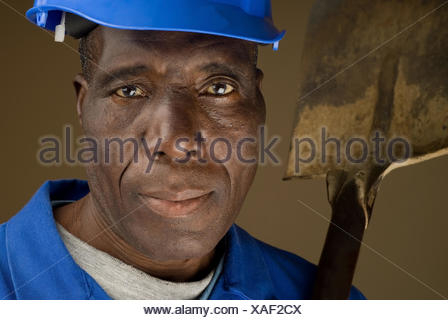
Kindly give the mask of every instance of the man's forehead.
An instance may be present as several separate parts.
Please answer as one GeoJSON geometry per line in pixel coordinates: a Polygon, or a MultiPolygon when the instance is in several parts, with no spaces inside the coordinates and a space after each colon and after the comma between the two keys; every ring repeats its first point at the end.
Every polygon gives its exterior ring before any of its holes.
{"type": "Polygon", "coordinates": [[[98,31],[104,47],[110,44],[124,44],[151,48],[156,47],[163,47],[190,48],[225,47],[232,48],[232,50],[252,51],[256,45],[252,42],[221,36],[206,34],[190,32],[162,31],[148,30],[129,30],[115,29],[101,26],[98,31]]]}

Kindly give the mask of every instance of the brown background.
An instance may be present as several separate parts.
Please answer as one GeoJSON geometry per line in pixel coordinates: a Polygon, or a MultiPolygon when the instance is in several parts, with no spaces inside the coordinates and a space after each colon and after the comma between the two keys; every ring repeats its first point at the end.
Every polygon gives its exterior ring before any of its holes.
{"type": "MultiPolygon", "coordinates": [[[[5,221],[20,209],[46,179],[85,178],[83,168],[64,165],[57,167],[42,167],[36,160],[39,137],[51,134],[62,138],[63,124],[73,124],[76,134],[82,134],[75,116],[74,97],[71,81],[79,69],[76,41],[70,40],[64,45],[54,43],[50,35],[34,26],[23,17],[23,13],[32,5],[32,1],[5,0],[10,6],[0,2],[1,39],[0,62],[1,69],[0,86],[1,111],[0,124],[2,183],[0,187],[0,222],[5,221]]],[[[372,221],[367,231],[354,282],[369,299],[442,299],[434,290],[448,298],[448,217],[447,212],[448,156],[393,172],[384,180],[375,205],[372,221]]],[[[285,182],[281,181],[285,168],[298,84],[299,64],[305,27],[312,1],[272,0],[276,25],[289,31],[280,45],[280,51],[276,53],[266,46],[260,50],[260,66],[265,71],[264,92],[268,107],[268,134],[281,136],[281,142],[275,150],[283,161],[281,166],[261,166],[238,221],[245,228],[255,236],[271,244],[296,253],[314,263],[318,261],[328,224],[317,212],[329,219],[330,210],[327,200],[324,180],[296,180],[285,182]],[[314,210],[299,204],[298,198],[314,210]]]]}

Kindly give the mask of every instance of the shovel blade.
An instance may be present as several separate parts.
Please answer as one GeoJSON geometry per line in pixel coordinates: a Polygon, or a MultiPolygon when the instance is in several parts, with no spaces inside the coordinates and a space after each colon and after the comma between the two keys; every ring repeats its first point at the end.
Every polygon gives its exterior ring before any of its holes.
{"type": "Polygon", "coordinates": [[[441,0],[409,0],[405,1],[375,0],[341,0],[335,1],[317,0],[312,10],[305,41],[304,50],[301,61],[300,90],[294,131],[292,135],[290,152],[286,178],[297,177],[306,178],[325,177],[328,172],[334,170],[352,171],[380,167],[388,171],[396,167],[410,164],[448,153],[448,5],[441,0]]]}

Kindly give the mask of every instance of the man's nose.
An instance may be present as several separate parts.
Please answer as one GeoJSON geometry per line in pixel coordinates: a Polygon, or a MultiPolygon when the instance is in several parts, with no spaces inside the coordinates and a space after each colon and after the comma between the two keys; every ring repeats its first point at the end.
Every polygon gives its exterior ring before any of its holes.
{"type": "Polygon", "coordinates": [[[153,151],[157,151],[157,158],[165,157],[172,160],[193,159],[201,157],[198,153],[203,151],[197,149],[197,136],[201,134],[200,117],[200,110],[194,97],[189,90],[176,89],[166,90],[163,95],[155,97],[145,110],[145,133],[144,138],[153,151]]]}

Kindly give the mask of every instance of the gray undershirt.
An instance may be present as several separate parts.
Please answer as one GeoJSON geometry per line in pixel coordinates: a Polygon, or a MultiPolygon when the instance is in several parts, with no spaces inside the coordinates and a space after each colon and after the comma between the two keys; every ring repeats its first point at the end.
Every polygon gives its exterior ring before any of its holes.
{"type": "Polygon", "coordinates": [[[61,225],[57,223],[57,227],[61,237],[65,245],[76,263],[96,281],[112,299],[121,300],[180,300],[207,299],[222,269],[222,258],[217,268],[213,270],[204,278],[198,281],[186,282],[173,282],[160,279],[152,276],[119,260],[108,254],[93,247],[70,233],[61,225]]]}

